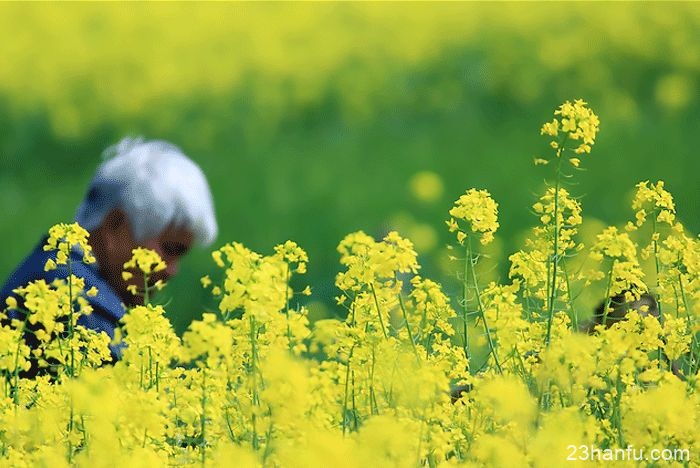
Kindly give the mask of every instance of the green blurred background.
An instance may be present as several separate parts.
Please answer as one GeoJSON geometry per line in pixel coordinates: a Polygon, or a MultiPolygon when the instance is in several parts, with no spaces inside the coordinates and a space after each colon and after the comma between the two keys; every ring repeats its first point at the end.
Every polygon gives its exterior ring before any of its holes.
{"type": "MultiPolygon", "coordinates": [[[[536,221],[529,209],[551,171],[532,165],[533,157],[547,151],[546,139],[539,135],[539,127],[565,99],[585,98],[601,118],[601,133],[570,191],[582,197],[585,218],[620,225],[632,216],[629,206],[632,188],[637,181],[663,179],[675,197],[680,218],[694,234],[700,229],[698,137],[700,133],[700,3],[418,4],[259,4],[121,3],[117,4],[1,4],[0,9],[0,233],[4,247],[0,262],[0,282],[4,280],[52,223],[71,220],[104,148],[126,135],[166,139],[178,144],[206,171],[213,190],[221,230],[216,246],[235,239],[264,254],[289,237],[305,247],[312,258],[307,276],[298,283],[313,285],[312,317],[333,315],[334,277],[339,267],[335,246],[345,234],[360,229],[379,237],[393,227],[416,242],[425,274],[444,282],[448,291],[456,287],[444,246],[451,240],[443,225],[453,201],[469,187],[487,188],[500,205],[501,228],[492,254],[503,261],[490,275],[505,280],[508,254],[518,248],[528,227],[536,221]]],[[[178,331],[213,304],[197,280],[214,269],[207,250],[198,248],[189,255],[168,289],[169,311],[178,331]]]]}

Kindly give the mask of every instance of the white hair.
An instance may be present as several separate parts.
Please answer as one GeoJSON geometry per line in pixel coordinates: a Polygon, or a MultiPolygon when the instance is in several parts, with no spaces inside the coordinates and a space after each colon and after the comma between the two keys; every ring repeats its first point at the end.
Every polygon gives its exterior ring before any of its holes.
{"type": "Polygon", "coordinates": [[[100,226],[109,212],[117,208],[122,209],[130,221],[132,232],[136,240],[141,242],[159,235],[169,226],[188,230],[193,234],[196,242],[203,245],[211,245],[217,234],[217,226],[210,189],[206,179],[199,166],[187,157],[179,147],[161,140],[145,141],[141,138],[124,138],[119,143],[106,149],[103,155],[103,161],[92,180],[85,198],[77,210],[76,221],[86,229],[92,231],[100,226]]]}

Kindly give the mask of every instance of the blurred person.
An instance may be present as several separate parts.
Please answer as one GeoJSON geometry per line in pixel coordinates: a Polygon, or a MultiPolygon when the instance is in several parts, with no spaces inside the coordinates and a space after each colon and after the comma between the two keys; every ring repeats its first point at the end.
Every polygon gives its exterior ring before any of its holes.
{"type": "Polygon", "coordinates": [[[630,301],[626,301],[626,292],[624,291],[612,297],[607,301],[602,301],[596,309],[590,321],[582,325],[582,331],[591,334],[595,332],[595,327],[599,325],[609,328],[616,323],[625,319],[631,310],[635,310],[642,316],[651,315],[658,318],[659,314],[658,304],[655,299],[651,294],[646,292],[639,295],[638,299],[630,301]],[[606,302],[609,310],[605,314],[606,302]]]}
{"type": "MultiPolygon", "coordinates": [[[[642,318],[650,315],[660,320],[661,318],[657,300],[648,292],[643,293],[636,299],[627,302],[625,291],[615,296],[611,297],[609,301],[603,301],[596,309],[592,318],[588,323],[584,324],[581,331],[590,334],[595,334],[597,325],[603,325],[604,328],[608,328],[621,321],[626,319],[628,314],[633,310],[639,313],[642,318]],[[608,311],[607,315],[605,314],[606,302],[608,307],[608,311]]],[[[685,380],[685,376],[681,370],[681,361],[671,361],[671,371],[680,379],[685,380]]],[[[665,338],[661,339],[665,342],[665,338]]]]}
{"type": "MultiPolygon", "coordinates": [[[[127,291],[129,284],[143,285],[143,278],[136,275],[127,281],[122,276],[123,265],[132,257],[132,250],[140,246],[155,250],[167,264],[166,269],[151,276],[150,281],[166,280],[177,273],[179,260],[188,252],[193,244],[210,245],[216,237],[217,227],[210,188],[201,169],[176,146],[166,141],[145,141],[140,138],[126,138],[103,152],[103,158],[76,213],[75,220],[90,233],[89,240],[96,262],[89,265],[82,262],[82,252],[75,248],[71,253],[73,275],[85,278],[85,291],[95,286],[99,293],[93,297],[86,297],[93,308],[92,314],[80,317],[78,323],[93,330],[106,332],[112,340],[126,309],[143,303],[143,298],[127,291]]],[[[42,278],[48,283],[57,278],[68,278],[67,265],[59,265],[55,270],[45,271],[46,260],[55,259],[56,252],[42,250],[48,237],[44,236],[31,253],[9,277],[0,291],[0,308],[4,307],[6,297],[15,296],[12,290],[42,278]]],[[[111,344],[112,359],[120,359],[120,344],[111,344]]],[[[33,336],[26,336],[29,343],[34,340],[33,336]]]]}
{"type": "MultiPolygon", "coordinates": [[[[595,333],[596,325],[604,325],[605,328],[609,328],[616,323],[626,319],[628,313],[633,310],[637,311],[641,316],[651,315],[658,318],[659,316],[659,310],[658,305],[654,297],[648,292],[643,293],[636,299],[631,301],[627,301],[625,291],[610,298],[609,301],[602,301],[595,310],[590,321],[581,325],[579,331],[584,333],[591,334],[595,333]],[[606,302],[609,310],[605,315],[606,302]]],[[[459,400],[466,397],[472,390],[472,385],[455,385],[450,387],[450,392],[451,402],[455,403],[459,400]]],[[[679,369],[678,363],[672,362],[672,370],[675,375],[682,378],[679,369]]],[[[536,353],[528,352],[524,357],[534,355],[538,362],[539,358],[536,353]]]]}

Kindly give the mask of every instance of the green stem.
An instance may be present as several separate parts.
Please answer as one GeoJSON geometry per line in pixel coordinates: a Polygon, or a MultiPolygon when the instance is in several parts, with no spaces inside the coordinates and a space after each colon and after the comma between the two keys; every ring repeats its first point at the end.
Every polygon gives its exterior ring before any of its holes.
{"type": "Polygon", "coordinates": [[[557,291],[557,273],[559,258],[558,250],[559,232],[559,225],[558,221],[559,209],[559,194],[561,174],[561,163],[562,159],[561,155],[563,147],[558,150],[555,188],[554,195],[554,210],[553,219],[554,223],[553,244],[552,267],[552,273],[550,283],[551,292],[550,290],[548,309],[548,320],[546,340],[545,344],[548,348],[551,338],[551,334],[554,312],[554,307],[557,291]]]}
{"type": "MultiPolygon", "coordinates": [[[[654,250],[654,254],[656,274],[656,294],[654,294],[656,300],[658,313],[658,321],[663,324],[663,317],[661,301],[659,296],[660,276],[661,269],[658,251],[658,243],[656,239],[657,235],[657,224],[656,219],[659,213],[659,210],[655,210],[652,220],[653,231],[652,238],[652,242],[654,250]]],[[[660,345],[657,351],[657,357],[660,367],[662,358],[662,348],[660,345]]]]}
{"type": "Polygon", "coordinates": [[[206,368],[202,367],[202,384],[201,388],[202,392],[201,399],[202,412],[200,418],[201,442],[201,464],[203,468],[206,463],[206,404],[207,400],[206,395],[206,368]]]}
{"type": "Polygon", "coordinates": [[[469,255],[466,255],[464,264],[463,283],[462,313],[463,319],[463,348],[465,356],[468,361],[470,358],[469,342],[468,331],[468,285],[469,267],[470,259],[469,255]]]}
{"type": "Polygon", "coordinates": [[[154,381],[153,372],[153,361],[152,350],[151,346],[148,346],[148,352],[149,366],[148,370],[149,374],[149,384],[148,388],[150,389],[153,385],[154,381]]]}
{"type": "Polygon", "coordinates": [[[562,262],[562,269],[566,281],[567,295],[568,302],[572,319],[573,329],[578,331],[578,319],[574,304],[573,299],[571,292],[571,287],[570,280],[566,266],[566,262],[562,262]]]}
{"type": "Polygon", "coordinates": [[[612,285],[612,279],[614,267],[616,261],[613,257],[610,271],[608,277],[608,282],[606,288],[606,292],[605,297],[606,297],[604,305],[603,316],[601,320],[601,324],[605,327],[607,326],[607,318],[612,298],[610,297],[610,293],[612,285]]]}
{"type": "Polygon", "coordinates": [[[411,331],[404,302],[401,294],[399,292],[398,296],[400,307],[404,320],[409,339],[410,342],[415,355],[418,362],[420,362],[418,351],[411,331]]]}
{"type": "Polygon", "coordinates": [[[144,305],[149,305],[150,303],[149,285],[148,284],[149,278],[149,274],[144,273],[144,305]]]}
{"type": "Polygon", "coordinates": [[[613,409],[614,419],[615,426],[618,434],[618,443],[620,447],[624,447],[625,445],[620,408],[621,396],[622,398],[621,377],[620,372],[618,367],[618,374],[616,382],[616,387],[617,393],[613,403],[614,405],[613,409]]]}
{"type": "Polygon", "coordinates": [[[262,467],[267,465],[267,460],[270,454],[271,454],[272,444],[271,442],[273,430],[273,422],[272,411],[270,410],[268,414],[270,422],[267,430],[265,434],[265,447],[263,453],[262,467]]]}
{"type": "MultiPolygon", "coordinates": [[[[656,274],[656,291],[658,294],[660,283],[660,279],[661,267],[659,258],[658,247],[658,243],[656,239],[657,235],[657,223],[656,219],[658,215],[658,210],[656,210],[652,219],[653,230],[652,241],[654,250],[654,254],[656,274]]],[[[659,321],[663,323],[663,319],[662,308],[660,298],[655,294],[657,302],[657,306],[659,317],[659,321]]]]}
{"type": "Polygon", "coordinates": [[[341,417],[342,423],[342,431],[344,437],[347,429],[347,411],[348,405],[349,389],[350,371],[352,354],[354,347],[351,350],[346,369],[345,384],[343,405],[343,409],[341,417]]]}
{"type": "MultiPolygon", "coordinates": [[[[430,350],[431,344],[432,334],[428,331],[425,335],[424,345],[425,353],[425,359],[427,360],[430,354],[430,350]]],[[[431,329],[435,329],[437,323],[437,319],[435,319],[431,328],[431,329]]]]}
{"type": "Polygon", "coordinates": [[[374,377],[376,361],[376,350],[373,344],[372,349],[372,362],[370,372],[370,408],[372,416],[379,413],[378,406],[376,399],[376,393],[374,387],[374,377]]]}
{"type": "Polygon", "coordinates": [[[74,415],[74,410],[73,397],[71,393],[70,400],[69,418],[67,439],[68,441],[68,461],[71,465],[73,461],[73,447],[71,442],[72,438],[74,415]]]}
{"type": "Polygon", "coordinates": [[[69,374],[72,379],[74,377],[75,365],[75,361],[73,341],[74,336],[73,315],[73,306],[72,277],[72,263],[69,255],[69,257],[67,261],[68,269],[69,302],[69,310],[68,325],[69,329],[68,338],[70,349],[69,348],[70,356],[70,365],[69,374]]]}
{"type": "Polygon", "coordinates": [[[356,305],[355,301],[355,297],[353,297],[350,308],[351,316],[351,327],[355,327],[356,325],[355,307],[356,305]]]}
{"type": "Polygon", "coordinates": [[[236,440],[231,423],[231,418],[229,410],[229,407],[226,407],[224,415],[225,417],[225,421],[227,430],[227,434],[231,442],[236,442],[236,440]]]}
{"type": "Polygon", "coordinates": [[[292,342],[291,329],[289,321],[289,291],[290,271],[290,267],[288,263],[286,265],[286,275],[285,290],[285,302],[286,326],[286,331],[288,343],[288,347],[290,352],[292,351],[292,342]]]}
{"type": "MultiPolygon", "coordinates": [[[[68,331],[68,341],[70,357],[69,375],[71,379],[74,378],[75,361],[73,341],[74,334],[73,317],[73,309],[72,274],[72,264],[69,253],[67,262],[68,270],[69,302],[68,331]]],[[[73,461],[73,448],[71,440],[74,427],[74,407],[73,396],[71,392],[70,401],[70,406],[68,428],[68,459],[70,465],[73,461]]]]}
{"type": "Polygon", "coordinates": [[[469,263],[471,264],[471,275],[476,298],[479,316],[483,322],[489,348],[490,352],[493,356],[497,368],[499,373],[502,373],[502,369],[492,337],[491,331],[484,313],[483,307],[480,296],[480,292],[475,270],[475,259],[474,261],[471,240],[471,236],[468,236],[467,251],[469,263]]]}
{"type": "Polygon", "coordinates": [[[355,374],[354,370],[351,370],[351,391],[352,411],[354,426],[354,430],[357,431],[359,426],[359,422],[357,416],[357,411],[355,393],[355,374]]]}
{"type": "MultiPolygon", "coordinates": [[[[688,375],[695,375],[697,370],[698,360],[695,355],[696,345],[697,344],[696,335],[691,328],[691,342],[689,348],[690,348],[689,365],[690,367],[688,375]]],[[[690,314],[689,306],[686,294],[683,285],[682,279],[682,275],[679,271],[678,279],[681,296],[688,321],[688,323],[692,323],[692,318],[690,314]]]]}
{"type": "Polygon", "coordinates": [[[251,357],[252,401],[253,405],[251,418],[253,431],[252,438],[252,448],[257,451],[259,447],[256,423],[257,423],[257,418],[256,411],[259,404],[259,400],[257,388],[257,347],[256,343],[257,333],[257,327],[255,318],[251,313],[250,318],[250,329],[251,351],[251,357]]]}
{"type": "MultiPolygon", "coordinates": [[[[15,407],[18,407],[19,403],[19,357],[21,346],[24,342],[24,339],[27,321],[28,321],[28,313],[24,313],[24,321],[21,333],[19,335],[15,356],[14,365],[14,369],[12,375],[12,379],[11,390],[15,407]]],[[[7,390],[4,395],[7,396],[7,390]]]]}
{"type": "Polygon", "coordinates": [[[379,304],[374,285],[374,283],[370,283],[370,285],[375,304],[377,312],[377,313],[383,334],[384,338],[388,337],[385,326],[383,320],[379,304]]]}

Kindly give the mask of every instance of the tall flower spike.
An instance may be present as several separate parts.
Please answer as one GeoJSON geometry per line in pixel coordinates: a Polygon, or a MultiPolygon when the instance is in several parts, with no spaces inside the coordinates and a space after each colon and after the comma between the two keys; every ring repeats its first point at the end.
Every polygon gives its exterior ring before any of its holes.
{"type": "MultiPolygon", "coordinates": [[[[675,208],[672,195],[664,188],[664,181],[659,181],[655,184],[648,181],[644,181],[637,184],[634,198],[632,203],[632,207],[635,211],[636,221],[636,227],[641,226],[646,220],[649,213],[657,217],[655,221],[673,225],[675,218],[675,208]]],[[[633,226],[630,230],[634,230],[633,226]]]]}
{"type": "Polygon", "coordinates": [[[92,253],[92,249],[88,242],[89,232],[76,223],[69,224],[63,223],[52,226],[49,230],[49,235],[46,243],[43,247],[43,251],[57,251],[56,260],[51,259],[45,266],[46,270],[55,269],[57,265],[66,265],[70,252],[73,248],[78,248],[82,251],[84,263],[89,264],[94,263],[95,259],[92,253]]]}
{"type": "Polygon", "coordinates": [[[158,253],[150,249],[139,247],[132,250],[132,258],[123,265],[124,269],[137,269],[145,274],[149,274],[165,270],[166,265],[158,253]]]}
{"type": "Polygon", "coordinates": [[[141,293],[137,284],[128,284],[127,289],[132,295],[136,296],[142,293],[146,303],[148,303],[151,291],[156,290],[160,290],[165,287],[165,283],[160,279],[151,285],[149,283],[151,275],[166,269],[166,264],[157,252],[146,248],[139,247],[132,250],[132,258],[123,265],[122,278],[126,281],[131,280],[135,275],[131,272],[126,270],[140,271],[143,275],[144,284],[141,293]]]}
{"type": "Polygon", "coordinates": [[[454,206],[449,212],[451,219],[446,222],[450,232],[457,232],[457,239],[461,243],[466,239],[468,232],[463,230],[459,225],[459,220],[468,222],[468,229],[473,233],[478,233],[482,236],[480,240],[484,246],[493,240],[495,231],[499,228],[498,217],[498,205],[491,197],[488,191],[484,190],[478,190],[471,188],[455,202],[454,206]]]}
{"type": "MultiPolygon", "coordinates": [[[[599,118],[588,106],[585,101],[578,99],[573,102],[567,101],[560,106],[554,113],[554,119],[550,122],[545,123],[541,128],[540,134],[553,137],[549,145],[557,151],[557,158],[562,156],[564,144],[567,140],[573,140],[581,143],[573,150],[575,154],[590,153],[599,129],[599,118]]],[[[575,167],[579,166],[580,160],[573,156],[570,161],[575,167]]],[[[544,159],[536,159],[536,164],[543,164],[544,159]]]]}

